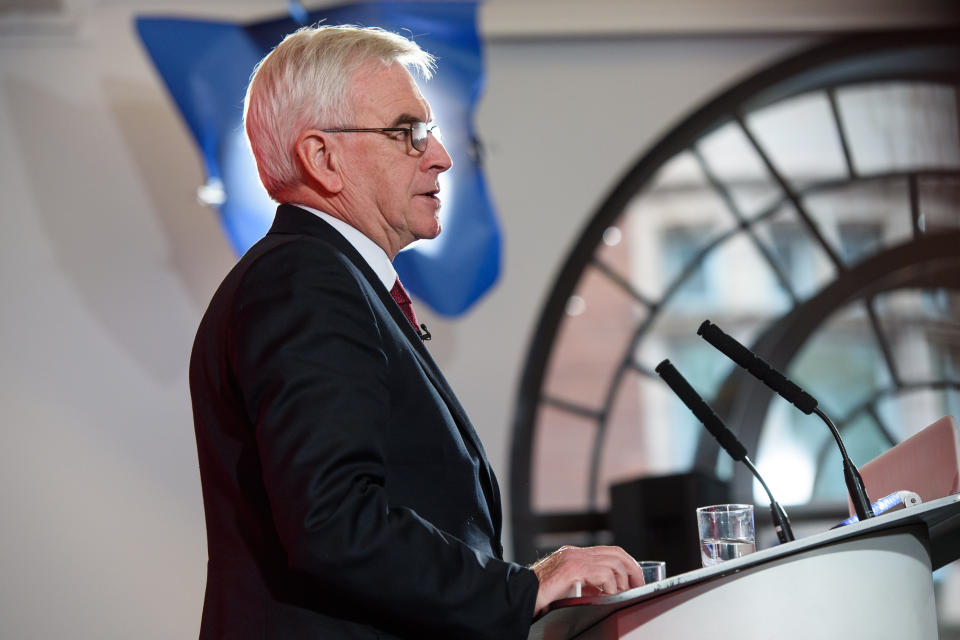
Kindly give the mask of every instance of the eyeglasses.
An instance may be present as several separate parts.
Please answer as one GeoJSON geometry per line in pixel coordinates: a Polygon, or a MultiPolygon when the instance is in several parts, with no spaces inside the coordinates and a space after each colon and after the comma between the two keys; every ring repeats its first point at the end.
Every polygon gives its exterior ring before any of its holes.
{"type": "Polygon", "coordinates": [[[402,127],[372,128],[353,128],[323,129],[324,132],[335,133],[369,132],[388,133],[394,132],[407,134],[409,140],[413,148],[420,152],[425,152],[428,144],[428,134],[432,136],[442,143],[442,137],[439,128],[437,124],[416,121],[402,127]]]}

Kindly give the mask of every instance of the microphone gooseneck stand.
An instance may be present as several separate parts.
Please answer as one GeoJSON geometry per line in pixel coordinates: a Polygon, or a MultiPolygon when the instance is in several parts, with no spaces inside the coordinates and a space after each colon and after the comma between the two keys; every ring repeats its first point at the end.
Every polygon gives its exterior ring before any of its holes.
{"type": "Polygon", "coordinates": [[[874,516],[860,473],[848,455],[838,430],[834,424],[818,406],[817,400],[736,340],[725,333],[718,327],[706,319],[698,329],[697,333],[713,346],[741,367],[749,372],[786,400],[808,415],[815,413],[825,422],[832,433],[839,447],[843,462],[845,483],[856,513],[861,521],[874,516]]]}
{"type": "Polygon", "coordinates": [[[795,539],[788,516],[779,503],[775,500],[771,491],[748,456],[746,448],[726,426],[713,410],[699,395],[668,359],[663,361],[656,367],[655,371],[698,419],[726,452],[736,461],[743,462],[760,483],[769,497],[771,514],[777,536],[781,543],[789,542],[795,539]]]}

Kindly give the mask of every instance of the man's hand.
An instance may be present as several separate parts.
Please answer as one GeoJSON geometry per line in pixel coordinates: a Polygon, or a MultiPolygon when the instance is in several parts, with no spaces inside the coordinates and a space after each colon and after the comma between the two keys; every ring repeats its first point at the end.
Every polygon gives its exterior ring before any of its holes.
{"type": "Polygon", "coordinates": [[[534,615],[540,614],[546,606],[555,600],[566,597],[577,581],[586,587],[592,587],[597,591],[604,594],[613,594],[644,585],[642,572],[636,561],[620,547],[612,546],[603,546],[583,548],[564,546],[531,566],[539,581],[539,587],[534,615]]]}

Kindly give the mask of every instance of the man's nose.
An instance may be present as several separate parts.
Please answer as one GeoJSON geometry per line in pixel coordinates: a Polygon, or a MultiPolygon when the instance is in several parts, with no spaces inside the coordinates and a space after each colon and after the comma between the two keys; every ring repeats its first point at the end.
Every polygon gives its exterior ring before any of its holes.
{"type": "Polygon", "coordinates": [[[423,161],[425,162],[428,169],[436,169],[440,172],[444,172],[451,168],[452,164],[452,160],[447,151],[443,143],[430,132],[429,135],[427,148],[423,156],[423,161]]]}

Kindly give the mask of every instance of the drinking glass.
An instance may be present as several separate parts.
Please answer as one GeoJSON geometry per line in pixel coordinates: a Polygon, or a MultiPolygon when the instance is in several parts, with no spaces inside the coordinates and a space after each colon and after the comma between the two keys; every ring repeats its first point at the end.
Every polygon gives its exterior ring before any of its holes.
{"type": "Polygon", "coordinates": [[[755,531],[753,506],[744,504],[722,504],[697,508],[697,517],[701,550],[701,560],[704,567],[712,566],[726,560],[734,559],[755,552],[755,531]]]}
{"type": "Polygon", "coordinates": [[[650,584],[657,581],[662,580],[666,577],[666,563],[663,561],[639,561],[638,564],[641,568],[644,580],[644,584],[650,584]]]}

